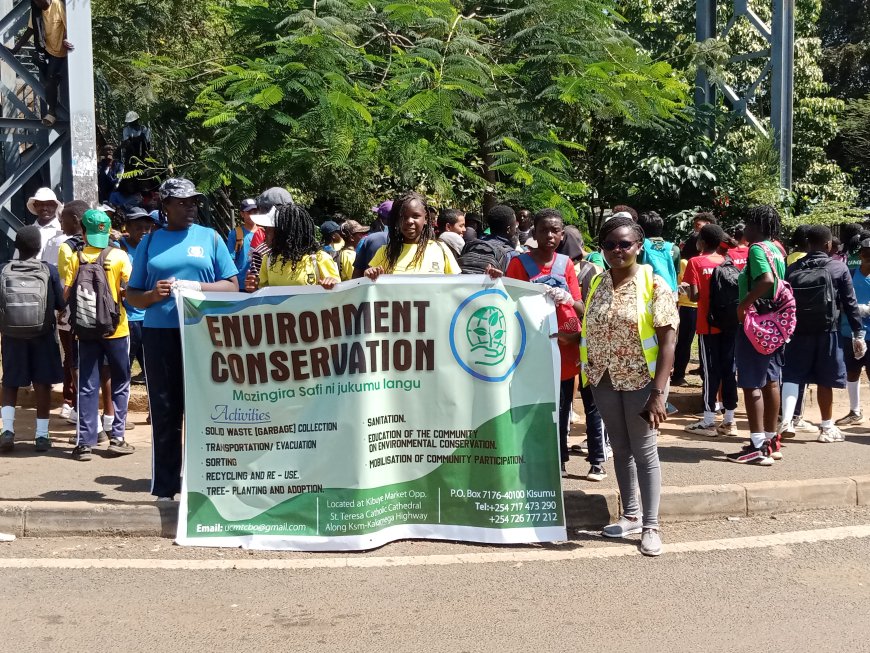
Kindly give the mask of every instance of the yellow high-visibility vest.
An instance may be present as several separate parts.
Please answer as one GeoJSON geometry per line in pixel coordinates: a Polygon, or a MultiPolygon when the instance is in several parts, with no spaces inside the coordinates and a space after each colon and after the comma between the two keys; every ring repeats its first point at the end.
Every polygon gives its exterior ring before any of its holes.
{"type": "MultiPolygon", "coordinates": [[[[648,265],[641,265],[636,275],[637,297],[638,332],[647,366],[651,377],[655,376],[657,358],[659,349],[658,340],[653,323],[653,313],[654,275],[652,267],[648,265]]],[[[584,318],[581,333],[580,355],[582,383],[584,387],[588,385],[586,370],[588,363],[587,330],[587,320],[584,318]]],[[[586,301],[586,315],[588,315],[592,299],[604,275],[610,273],[606,271],[592,278],[586,301]]]]}

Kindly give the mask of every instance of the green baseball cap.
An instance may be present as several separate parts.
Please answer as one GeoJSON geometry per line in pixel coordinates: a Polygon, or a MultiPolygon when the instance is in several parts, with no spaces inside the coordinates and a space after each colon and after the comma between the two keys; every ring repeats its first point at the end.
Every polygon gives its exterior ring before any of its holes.
{"type": "Polygon", "coordinates": [[[82,219],[82,226],[84,230],[87,244],[96,248],[102,249],[108,247],[111,227],[111,220],[105,212],[97,209],[92,209],[85,212],[82,219]]]}

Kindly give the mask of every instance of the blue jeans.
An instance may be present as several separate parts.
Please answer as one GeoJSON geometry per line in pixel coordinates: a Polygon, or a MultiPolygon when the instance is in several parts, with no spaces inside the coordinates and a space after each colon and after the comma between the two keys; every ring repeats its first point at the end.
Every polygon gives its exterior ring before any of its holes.
{"type": "Polygon", "coordinates": [[[601,415],[595,402],[591,386],[582,387],[582,380],[581,383],[580,393],[584,408],[585,415],[588,455],[586,460],[592,465],[603,465],[606,461],[605,447],[607,439],[607,435],[601,415]]]}
{"type": "Polygon", "coordinates": [[[124,439],[126,418],[128,409],[130,381],[129,358],[129,337],[92,340],[78,340],[79,361],[78,376],[78,444],[92,447],[96,447],[101,429],[99,400],[101,363],[107,359],[110,373],[112,401],[115,413],[110,438],[124,439]]]}

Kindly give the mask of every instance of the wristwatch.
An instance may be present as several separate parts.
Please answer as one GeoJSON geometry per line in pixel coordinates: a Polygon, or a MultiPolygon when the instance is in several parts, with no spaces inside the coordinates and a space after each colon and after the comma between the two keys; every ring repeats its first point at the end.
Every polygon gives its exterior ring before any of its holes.
{"type": "Polygon", "coordinates": [[[650,389],[651,394],[656,394],[662,396],[666,393],[662,390],[654,387],[650,389]]]}

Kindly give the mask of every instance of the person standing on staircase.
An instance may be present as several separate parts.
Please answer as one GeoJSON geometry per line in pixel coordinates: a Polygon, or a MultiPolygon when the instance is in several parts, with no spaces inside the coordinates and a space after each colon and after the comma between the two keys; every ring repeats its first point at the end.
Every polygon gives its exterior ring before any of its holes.
{"type": "Polygon", "coordinates": [[[74,50],[74,46],[67,38],[67,25],[65,7],[63,0],[31,0],[31,25],[34,35],[35,62],[40,73],[41,80],[45,88],[45,100],[47,105],[42,120],[43,124],[50,127],[55,124],[57,117],[58,97],[59,87],[67,73],[67,54],[74,50]]]}

